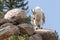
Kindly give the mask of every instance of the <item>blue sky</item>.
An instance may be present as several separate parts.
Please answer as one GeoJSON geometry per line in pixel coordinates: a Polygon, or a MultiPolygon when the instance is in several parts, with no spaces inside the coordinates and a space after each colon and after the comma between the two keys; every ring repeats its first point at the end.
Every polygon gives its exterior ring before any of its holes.
{"type": "MultiPolygon", "coordinates": [[[[37,6],[40,6],[43,10],[45,14],[46,20],[46,21],[43,27],[48,29],[52,29],[57,31],[60,37],[60,0],[27,0],[29,1],[29,5],[28,3],[29,7],[29,9],[33,9],[37,6]]],[[[31,11],[30,11],[28,15],[32,14],[31,13],[31,11]]]]}

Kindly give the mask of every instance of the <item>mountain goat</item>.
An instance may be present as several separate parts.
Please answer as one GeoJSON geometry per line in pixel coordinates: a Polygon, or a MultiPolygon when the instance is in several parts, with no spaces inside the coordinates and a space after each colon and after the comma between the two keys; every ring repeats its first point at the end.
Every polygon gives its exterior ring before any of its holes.
{"type": "Polygon", "coordinates": [[[42,26],[45,21],[45,18],[44,13],[40,7],[36,7],[36,8],[32,10],[31,19],[31,23],[34,27],[34,29],[42,29],[42,26]]]}
{"type": "Polygon", "coordinates": [[[14,22],[21,23],[22,21],[26,16],[26,11],[19,8],[14,8],[16,9],[13,9],[9,11],[5,14],[4,19],[6,19],[12,22],[14,22]]]}

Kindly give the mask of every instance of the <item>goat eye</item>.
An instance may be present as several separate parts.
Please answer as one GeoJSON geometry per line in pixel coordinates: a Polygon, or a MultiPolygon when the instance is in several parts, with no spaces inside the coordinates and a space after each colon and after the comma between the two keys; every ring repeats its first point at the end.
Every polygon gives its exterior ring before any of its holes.
{"type": "Polygon", "coordinates": [[[15,17],[14,15],[11,19],[15,18],[15,17]]]}
{"type": "Polygon", "coordinates": [[[33,19],[35,19],[34,17],[33,19]]]}

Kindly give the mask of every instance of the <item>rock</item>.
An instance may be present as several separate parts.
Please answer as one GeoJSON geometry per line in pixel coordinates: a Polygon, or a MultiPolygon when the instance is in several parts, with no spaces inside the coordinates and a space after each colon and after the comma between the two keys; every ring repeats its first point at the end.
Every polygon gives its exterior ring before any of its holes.
{"type": "Polygon", "coordinates": [[[24,34],[22,35],[26,34],[30,35],[34,34],[34,32],[33,28],[30,24],[22,23],[24,24],[19,24],[18,27],[20,30],[21,34],[24,34]]]}
{"type": "Polygon", "coordinates": [[[1,11],[0,13],[0,18],[1,20],[4,16],[4,15],[1,11]]]}
{"type": "Polygon", "coordinates": [[[11,22],[11,21],[4,19],[0,19],[0,26],[6,23],[8,23],[17,24],[15,22],[11,22]]]}
{"type": "Polygon", "coordinates": [[[11,23],[15,25],[16,23],[17,22],[6,20],[8,19],[0,19],[0,26],[6,23],[11,23]]]}
{"type": "Polygon", "coordinates": [[[3,20],[4,15],[1,11],[0,13],[0,25],[4,23],[2,22],[6,22],[3,20]]]}
{"type": "Polygon", "coordinates": [[[24,22],[23,21],[25,17],[26,19],[26,11],[19,8],[20,9],[16,8],[14,9],[13,9],[9,11],[5,14],[4,19],[9,19],[7,20],[12,21],[18,23],[24,22]]]}
{"type": "Polygon", "coordinates": [[[11,28],[16,27],[18,30],[18,27],[17,26],[12,24],[13,23],[6,23],[2,25],[1,24],[0,29],[1,29],[8,26],[13,27],[11,28]]]}
{"type": "Polygon", "coordinates": [[[7,38],[11,36],[16,32],[18,31],[18,27],[10,23],[6,23],[0,26],[0,40],[6,39],[7,38]]]}
{"type": "Polygon", "coordinates": [[[37,34],[31,36],[30,35],[29,40],[42,40],[42,39],[41,35],[37,34]]]}
{"type": "Polygon", "coordinates": [[[0,19],[0,26],[3,24],[8,22],[8,21],[4,19],[0,19]]]}
{"type": "Polygon", "coordinates": [[[45,40],[49,40],[47,39],[52,40],[57,40],[56,37],[55,32],[52,31],[54,30],[49,30],[43,29],[39,29],[34,32],[37,33],[41,35],[42,35],[42,39],[45,40]]]}
{"type": "Polygon", "coordinates": [[[38,29],[33,32],[42,34],[51,32],[51,33],[55,32],[52,30],[42,29],[38,29]]]}

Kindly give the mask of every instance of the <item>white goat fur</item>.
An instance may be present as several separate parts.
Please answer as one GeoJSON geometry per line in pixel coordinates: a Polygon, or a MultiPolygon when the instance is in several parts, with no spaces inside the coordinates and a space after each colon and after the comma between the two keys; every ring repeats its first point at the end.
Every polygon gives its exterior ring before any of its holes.
{"type": "Polygon", "coordinates": [[[44,13],[40,7],[36,7],[36,8],[32,10],[31,19],[31,23],[34,27],[35,29],[38,28],[40,29],[40,27],[41,29],[44,22],[45,22],[45,18],[44,13]],[[38,26],[39,24],[39,28],[38,26]]]}

